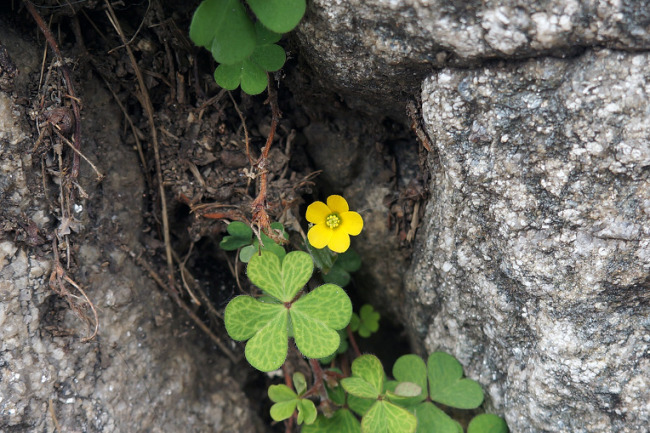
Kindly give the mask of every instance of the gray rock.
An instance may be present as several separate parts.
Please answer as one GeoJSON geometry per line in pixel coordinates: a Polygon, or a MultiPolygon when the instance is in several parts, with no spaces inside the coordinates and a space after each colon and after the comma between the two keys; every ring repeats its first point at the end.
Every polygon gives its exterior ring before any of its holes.
{"type": "Polygon", "coordinates": [[[546,58],[498,64],[473,70],[442,69],[423,82],[423,116],[436,153],[428,158],[432,174],[431,195],[410,274],[406,278],[406,318],[414,342],[424,342],[427,353],[440,348],[452,352],[463,363],[469,376],[479,380],[489,393],[489,406],[506,417],[512,432],[642,432],[650,426],[650,223],[650,142],[650,88],[649,55],[601,50],[568,60],[546,58]]]}
{"type": "MultiPolygon", "coordinates": [[[[0,92],[0,312],[0,431],[133,432],[251,432],[264,431],[235,377],[239,377],[230,360],[205,346],[202,335],[187,325],[186,318],[122,249],[122,244],[134,249],[142,230],[142,196],[144,187],[136,153],[120,142],[121,114],[111,97],[93,78],[84,83],[84,152],[107,176],[99,190],[94,173],[83,163],[79,183],[89,197],[74,203],[76,232],[64,239],[62,227],[48,204],[56,201],[58,186],[44,192],[41,186],[50,182],[41,180],[41,160],[31,153],[37,135],[23,107],[15,105],[12,95],[0,92]],[[64,247],[61,263],[65,272],[85,290],[98,311],[100,327],[98,337],[88,343],[81,340],[93,332],[48,285],[53,270],[52,235],[58,230],[61,243],[68,240],[74,249],[72,271],[67,270],[64,247]],[[22,238],[22,226],[31,235],[22,238]]],[[[25,74],[37,69],[41,55],[0,26],[0,39],[8,48],[22,75],[15,83],[16,93],[27,94],[25,74]]],[[[66,287],[75,295],[81,295],[67,282],[66,287]]]]}
{"type": "Polygon", "coordinates": [[[449,66],[474,66],[487,59],[532,57],[546,54],[563,55],[587,46],[604,46],[631,50],[650,48],[650,9],[647,1],[550,0],[541,2],[527,0],[463,1],[435,0],[353,0],[347,1],[313,0],[309,4],[306,16],[296,33],[301,55],[311,67],[314,75],[325,86],[341,93],[349,105],[376,112],[403,112],[403,104],[396,106],[396,102],[416,94],[423,77],[434,68],[449,66]]]}

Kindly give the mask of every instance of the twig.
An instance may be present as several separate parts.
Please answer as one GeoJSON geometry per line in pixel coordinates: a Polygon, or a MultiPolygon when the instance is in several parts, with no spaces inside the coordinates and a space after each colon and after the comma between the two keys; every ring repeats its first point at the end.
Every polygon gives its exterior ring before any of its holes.
{"type": "Polygon", "coordinates": [[[163,180],[157,131],[153,115],[153,107],[143,77],[136,60],[123,32],[112,7],[109,0],[104,0],[107,8],[106,13],[109,20],[118,34],[130,59],[137,78],[141,96],[140,101],[147,114],[154,151],[158,185],[161,204],[161,208],[163,228],[163,237],[165,246],[168,272],[168,280],[171,288],[175,290],[174,270],[173,257],[169,229],[169,223],[167,211],[167,207],[163,180]]]}
{"type": "MultiPolygon", "coordinates": [[[[75,118],[74,147],[79,151],[81,147],[81,122],[80,109],[77,101],[78,101],[70,75],[68,67],[67,67],[53,35],[32,3],[28,0],[23,0],[26,7],[36,22],[41,31],[44,35],[50,47],[54,52],[59,61],[67,88],[68,94],[70,98],[75,118]]],[[[75,153],[73,157],[73,164],[71,174],[73,178],[77,178],[79,173],[79,155],[75,153]]]]}

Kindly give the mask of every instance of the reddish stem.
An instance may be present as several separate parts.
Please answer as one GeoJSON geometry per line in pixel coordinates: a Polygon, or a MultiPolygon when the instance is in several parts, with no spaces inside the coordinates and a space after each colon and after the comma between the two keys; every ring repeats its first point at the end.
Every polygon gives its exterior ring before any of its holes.
{"type": "Polygon", "coordinates": [[[354,337],[353,333],[350,328],[351,327],[347,326],[346,330],[350,343],[352,346],[355,353],[356,357],[360,357],[361,353],[359,348],[354,337]]]}

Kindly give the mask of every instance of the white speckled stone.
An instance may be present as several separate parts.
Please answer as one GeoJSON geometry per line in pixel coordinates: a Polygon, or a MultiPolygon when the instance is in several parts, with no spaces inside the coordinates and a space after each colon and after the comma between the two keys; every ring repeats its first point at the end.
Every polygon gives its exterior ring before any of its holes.
{"type": "Polygon", "coordinates": [[[415,340],[423,343],[427,351],[444,348],[460,358],[470,376],[481,381],[489,392],[490,406],[505,415],[512,432],[642,432],[650,425],[650,211],[650,172],[647,168],[650,151],[650,55],[601,50],[568,60],[544,58],[467,70],[442,69],[425,80],[422,91],[423,117],[435,148],[429,162],[433,177],[430,197],[411,272],[406,281],[409,328],[415,340]]]}
{"type": "Polygon", "coordinates": [[[416,93],[422,78],[433,69],[448,66],[471,67],[489,59],[533,57],[550,54],[563,56],[578,52],[582,47],[601,46],[629,50],[642,50],[650,48],[649,6],[647,1],[627,0],[549,0],[541,2],[532,0],[349,0],[344,1],[314,0],[309,2],[305,18],[295,33],[301,49],[300,53],[308,62],[317,78],[348,97],[348,104],[370,110],[379,107],[385,111],[403,111],[403,105],[395,107],[396,102],[416,93]]]}
{"type": "MultiPolygon", "coordinates": [[[[77,91],[83,102],[84,153],[94,159],[104,173],[111,173],[98,193],[95,175],[82,163],[81,175],[77,180],[90,195],[86,203],[95,211],[91,219],[86,212],[77,216],[84,219],[85,229],[73,235],[74,263],[68,275],[82,285],[98,310],[100,325],[98,337],[86,344],[81,340],[91,332],[82,320],[74,315],[66,302],[48,286],[53,260],[50,241],[37,247],[18,240],[10,228],[26,222],[29,214],[43,236],[51,235],[56,217],[44,195],[36,193],[42,184],[40,164],[32,164],[29,156],[38,133],[31,128],[24,107],[15,104],[11,94],[0,91],[0,249],[0,432],[77,432],[100,433],[137,432],[258,432],[262,430],[239,383],[227,372],[232,370],[232,363],[218,352],[205,350],[204,336],[187,326],[185,317],[134,262],[121,251],[121,245],[133,246],[141,232],[143,181],[137,157],[129,146],[121,143],[119,109],[101,83],[86,77],[77,91]],[[118,191],[134,199],[113,200],[118,191]],[[96,266],[103,261],[111,262],[107,269],[96,266]]],[[[14,82],[16,94],[30,94],[21,84],[30,82],[30,70],[36,72],[31,78],[37,82],[41,53],[17,38],[0,18],[0,38],[23,74],[14,82]]]]}

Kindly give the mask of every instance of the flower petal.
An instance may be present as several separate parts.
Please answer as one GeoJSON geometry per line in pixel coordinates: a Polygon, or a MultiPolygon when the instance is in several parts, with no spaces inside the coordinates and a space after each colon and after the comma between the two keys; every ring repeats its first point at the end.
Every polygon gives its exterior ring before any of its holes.
{"type": "Polygon", "coordinates": [[[339,253],[343,253],[349,248],[350,244],[350,238],[348,234],[343,230],[339,229],[333,231],[333,235],[328,243],[328,247],[333,251],[339,253]]]}
{"type": "Polygon", "coordinates": [[[338,195],[332,195],[327,198],[327,206],[334,212],[340,214],[349,211],[349,207],[347,202],[342,196],[338,195]]]}
{"type": "Polygon", "coordinates": [[[363,228],[363,220],[360,214],[353,211],[348,211],[340,214],[342,222],[339,229],[344,231],[350,235],[355,236],[361,232],[363,228]]]}
{"type": "Polygon", "coordinates": [[[329,244],[334,232],[331,228],[328,227],[324,224],[318,224],[309,229],[308,234],[308,238],[309,242],[314,248],[321,249],[329,244]]]}
{"type": "Polygon", "coordinates": [[[309,205],[306,212],[306,218],[308,222],[315,224],[324,224],[326,217],[332,213],[332,210],[324,203],[320,201],[316,201],[309,205]]]}

